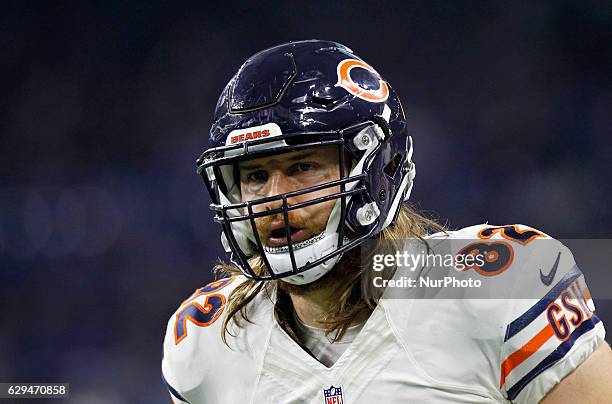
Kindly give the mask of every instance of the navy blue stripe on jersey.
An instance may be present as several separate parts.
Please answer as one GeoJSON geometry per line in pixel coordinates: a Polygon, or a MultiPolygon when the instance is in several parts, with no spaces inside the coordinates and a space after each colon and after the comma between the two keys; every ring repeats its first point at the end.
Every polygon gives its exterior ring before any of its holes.
{"type": "Polygon", "coordinates": [[[163,382],[170,393],[172,395],[176,398],[186,403],[190,404],[189,401],[182,397],[178,391],[171,386],[167,381],[162,371],[162,378],[163,382]]]}
{"type": "Polygon", "coordinates": [[[560,344],[556,349],[537,365],[528,373],[511,387],[507,392],[509,400],[514,400],[527,384],[540,374],[563,358],[572,347],[579,337],[593,329],[600,320],[595,314],[589,319],[584,321],[579,327],[574,330],[568,339],[560,344]]]}
{"type": "Polygon", "coordinates": [[[559,297],[563,290],[567,288],[575,279],[582,275],[582,271],[575,265],[550,291],[527,311],[508,325],[504,341],[505,342],[511,338],[532,322],[543,312],[544,312],[550,303],[559,297]]]}

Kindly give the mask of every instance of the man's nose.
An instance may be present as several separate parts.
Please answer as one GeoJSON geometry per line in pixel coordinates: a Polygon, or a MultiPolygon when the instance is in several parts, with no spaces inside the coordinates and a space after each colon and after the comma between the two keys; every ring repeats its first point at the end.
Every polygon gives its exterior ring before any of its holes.
{"type": "Polygon", "coordinates": [[[285,193],[290,191],[288,188],[288,182],[286,177],[280,170],[276,170],[271,172],[269,177],[268,184],[267,196],[274,196],[285,193]]]}
{"type": "MultiPolygon", "coordinates": [[[[277,170],[270,173],[269,176],[265,194],[264,197],[271,197],[290,192],[289,185],[287,179],[283,173],[277,170]]],[[[267,202],[261,205],[261,210],[271,210],[280,208],[283,206],[283,202],[281,198],[279,198],[272,201],[267,202]]]]}

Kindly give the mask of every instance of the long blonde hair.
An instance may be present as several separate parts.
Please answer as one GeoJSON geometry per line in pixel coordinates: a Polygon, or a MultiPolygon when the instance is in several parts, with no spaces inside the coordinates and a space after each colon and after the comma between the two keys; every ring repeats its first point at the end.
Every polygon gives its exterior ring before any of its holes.
{"type": "MultiPolygon", "coordinates": [[[[340,339],[354,320],[359,316],[374,309],[378,304],[382,291],[373,287],[372,271],[366,271],[360,262],[359,247],[345,253],[333,270],[325,276],[333,276],[335,268],[350,268],[350,272],[338,290],[338,301],[321,321],[327,334],[332,334],[335,340],[340,339]]],[[[260,282],[248,279],[241,283],[230,293],[221,330],[223,342],[227,344],[227,334],[233,335],[227,328],[232,320],[237,327],[243,327],[243,321],[249,322],[248,304],[260,293],[264,293],[271,299],[273,288],[276,288],[277,298],[275,305],[275,314],[280,325],[297,341],[292,325],[293,317],[290,313],[291,307],[285,288],[279,286],[276,281],[260,282]]],[[[374,238],[380,247],[389,250],[400,251],[406,239],[418,239],[422,241],[424,236],[436,232],[445,231],[445,227],[419,213],[409,205],[403,205],[400,210],[395,224],[387,227],[374,238]]],[[[221,261],[213,268],[218,275],[233,276],[241,274],[240,270],[233,265],[221,261]]],[[[260,256],[255,256],[250,262],[256,273],[264,273],[264,264],[260,256]]],[[[374,247],[370,255],[381,252],[374,247]]]]}

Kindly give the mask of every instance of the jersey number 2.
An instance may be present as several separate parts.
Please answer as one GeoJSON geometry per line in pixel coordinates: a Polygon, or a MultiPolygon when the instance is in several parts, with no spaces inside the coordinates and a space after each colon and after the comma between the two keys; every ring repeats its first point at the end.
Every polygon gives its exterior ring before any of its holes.
{"type": "Polygon", "coordinates": [[[178,344],[187,337],[187,320],[198,326],[207,327],[214,323],[222,314],[225,306],[226,300],[225,296],[213,293],[218,291],[232,282],[234,278],[226,278],[212,283],[204,287],[199,289],[188,299],[182,304],[182,308],[177,312],[175,321],[174,332],[174,338],[175,344],[178,344]],[[206,295],[203,305],[195,301],[196,297],[206,295]]]}

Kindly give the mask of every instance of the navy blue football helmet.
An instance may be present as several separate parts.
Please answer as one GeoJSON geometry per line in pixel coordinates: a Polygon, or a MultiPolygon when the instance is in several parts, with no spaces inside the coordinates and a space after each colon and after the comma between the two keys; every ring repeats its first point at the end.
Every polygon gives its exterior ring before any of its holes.
{"type": "Polygon", "coordinates": [[[280,279],[295,284],[309,284],[327,273],[338,261],[342,254],[377,234],[396,220],[402,202],[408,199],[415,174],[415,167],[412,161],[412,139],[408,135],[403,110],[395,91],[374,69],[345,46],[332,41],[308,40],[287,43],[264,50],[249,58],[225,87],[217,103],[210,135],[210,146],[197,161],[197,170],[204,180],[211,197],[215,220],[222,228],[222,242],[232,261],[248,278],[258,280],[280,279]],[[309,148],[330,146],[338,146],[339,179],[286,193],[243,202],[236,172],[237,164],[246,160],[309,148]],[[288,217],[289,211],[330,200],[336,200],[324,231],[310,239],[297,243],[292,242],[288,217]],[[270,248],[263,244],[256,227],[256,219],[271,215],[283,215],[287,245],[280,248],[270,248]],[[340,192],[291,205],[287,199],[321,190],[334,188],[340,192]],[[260,256],[266,271],[254,271],[252,258],[260,256]],[[259,212],[254,207],[276,201],[278,208],[259,212]],[[342,167],[350,167],[348,175],[342,167]]]}

